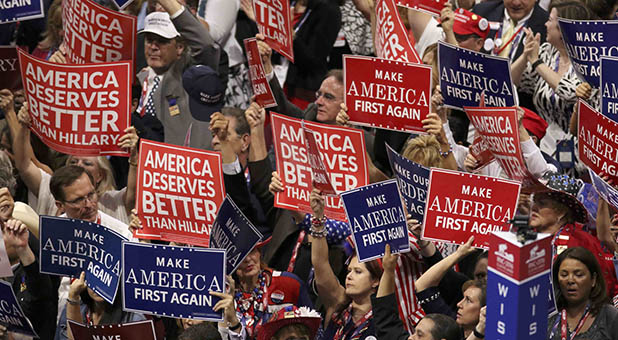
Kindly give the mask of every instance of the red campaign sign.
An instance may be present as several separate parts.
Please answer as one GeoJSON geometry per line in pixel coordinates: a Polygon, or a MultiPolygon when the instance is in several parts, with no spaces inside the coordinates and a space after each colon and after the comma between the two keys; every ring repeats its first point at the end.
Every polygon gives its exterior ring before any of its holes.
{"type": "Polygon", "coordinates": [[[220,153],[144,140],[143,139],[140,146],[136,206],[143,228],[135,232],[136,238],[155,239],[208,247],[211,228],[217,213],[225,197],[225,192],[220,153]]]}
{"type": "Polygon", "coordinates": [[[265,36],[265,41],[275,50],[287,58],[290,62],[294,63],[293,46],[293,28],[291,24],[289,0],[253,0],[253,5],[255,16],[255,20],[260,33],[265,36]]]}
{"type": "MultiPolygon", "coordinates": [[[[312,213],[309,203],[309,195],[312,189],[312,175],[302,127],[302,121],[282,115],[273,113],[271,116],[278,173],[282,181],[285,190],[275,196],[275,203],[276,207],[312,213]]],[[[313,131],[319,150],[333,186],[336,192],[342,192],[369,184],[366,155],[366,150],[363,131],[357,129],[309,122],[305,122],[306,127],[313,131]]],[[[327,196],[325,200],[325,213],[326,217],[346,221],[345,212],[339,196],[327,196]]]]}
{"type": "Polygon", "coordinates": [[[469,148],[469,153],[477,160],[478,164],[477,170],[479,170],[486,166],[491,162],[495,160],[495,158],[489,146],[478,133],[475,133],[475,137],[472,143],[469,148]]]}
{"type": "Polygon", "coordinates": [[[579,156],[584,164],[589,167],[592,171],[598,174],[602,173],[607,174],[614,183],[618,183],[618,124],[595,110],[587,104],[580,100],[578,103],[579,119],[578,128],[579,152],[579,156]]]}
{"type": "Polygon", "coordinates": [[[523,246],[518,240],[515,233],[507,232],[509,233],[495,233],[490,236],[490,254],[488,258],[488,267],[492,268],[508,277],[520,282],[546,271],[550,270],[551,264],[551,243],[552,237],[548,234],[539,234],[537,240],[529,241],[523,246]]]}
{"type": "Polygon", "coordinates": [[[530,173],[523,158],[521,148],[519,136],[519,128],[516,108],[512,107],[465,107],[465,111],[474,127],[491,151],[493,155],[509,178],[515,180],[522,182],[523,188],[527,191],[535,191],[541,184],[530,173]]]}
{"type": "Polygon", "coordinates": [[[422,235],[423,239],[428,239],[450,243],[461,244],[465,243],[471,235],[475,236],[474,247],[488,249],[491,231],[509,231],[509,226],[506,222],[514,216],[521,186],[520,182],[493,177],[433,168],[431,170],[425,210],[422,235]]]}
{"type": "Polygon", "coordinates": [[[435,16],[440,16],[441,11],[444,7],[448,0],[396,0],[396,5],[403,6],[409,8],[426,12],[435,16]]]}
{"type": "Polygon", "coordinates": [[[19,49],[19,59],[24,86],[29,107],[32,131],[49,147],[59,152],[73,155],[88,156],[111,155],[128,156],[128,150],[117,147],[119,139],[130,123],[131,67],[130,62],[122,62],[99,64],[71,65],[51,63],[31,56],[19,49]]]}
{"type": "Polygon", "coordinates": [[[266,76],[259,52],[256,38],[249,38],[244,40],[245,49],[249,67],[249,76],[252,86],[253,93],[255,97],[255,101],[262,107],[267,108],[277,106],[273,93],[266,76]]]}
{"type": "Polygon", "coordinates": [[[69,325],[74,339],[100,339],[127,340],[131,339],[150,340],[156,340],[155,328],[152,320],[140,321],[131,323],[110,325],[100,325],[88,326],[69,320],[69,325]]]}
{"type": "Polygon", "coordinates": [[[408,132],[425,133],[422,122],[430,112],[431,84],[431,66],[369,57],[345,55],[344,62],[345,103],[350,117],[350,123],[408,132]]]}
{"type": "Polygon", "coordinates": [[[133,61],[136,47],[136,36],[137,18],[132,16],[108,9],[90,0],[64,0],[63,5],[64,39],[64,44],[66,48],[67,62],[77,64],[121,61],[133,61]]]}
{"type": "Polygon", "coordinates": [[[0,46],[0,89],[8,89],[12,91],[18,90],[22,88],[22,85],[20,71],[18,60],[18,53],[16,47],[6,46],[0,46]]]}
{"type": "Polygon", "coordinates": [[[377,0],[376,5],[376,28],[375,47],[377,56],[381,58],[392,60],[417,63],[421,64],[422,62],[410,41],[405,28],[399,17],[399,13],[393,0],[377,0]]]}
{"type": "Polygon", "coordinates": [[[328,171],[325,166],[316,141],[315,140],[314,132],[306,127],[303,122],[303,129],[308,159],[312,173],[312,181],[313,187],[319,189],[323,194],[330,195],[335,195],[337,194],[332,185],[328,171]]]}

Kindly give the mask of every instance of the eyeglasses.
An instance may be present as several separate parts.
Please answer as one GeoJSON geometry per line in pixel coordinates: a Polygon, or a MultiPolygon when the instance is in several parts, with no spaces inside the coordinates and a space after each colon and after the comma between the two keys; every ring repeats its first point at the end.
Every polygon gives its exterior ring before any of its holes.
{"type": "Polygon", "coordinates": [[[97,196],[97,195],[96,191],[92,191],[86,195],[75,199],[70,201],[65,201],[65,203],[75,206],[83,206],[87,200],[91,202],[94,202],[97,196]]]}
{"type": "Polygon", "coordinates": [[[329,93],[323,93],[320,91],[316,91],[315,96],[316,96],[316,100],[323,96],[325,100],[329,101],[333,101],[337,99],[335,96],[329,93]]]}

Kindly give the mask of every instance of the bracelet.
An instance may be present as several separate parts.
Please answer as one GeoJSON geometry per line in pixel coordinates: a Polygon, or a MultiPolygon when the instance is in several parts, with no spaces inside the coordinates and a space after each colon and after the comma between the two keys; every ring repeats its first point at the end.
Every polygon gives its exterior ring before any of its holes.
{"type": "Polygon", "coordinates": [[[311,218],[311,225],[314,226],[323,226],[326,222],[326,218],[324,215],[323,217],[319,219],[313,216],[311,218]]]}
{"type": "Polygon", "coordinates": [[[539,58],[540,59],[536,59],[538,60],[534,62],[531,66],[532,71],[535,71],[537,67],[541,64],[543,64],[543,61],[539,58]]]}
{"type": "Polygon", "coordinates": [[[132,162],[129,158],[128,163],[132,166],[138,167],[136,166],[138,166],[138,162],[136,161],[137,162],[132,162]]]}
{"type": "Polygon", "coordinates": [[[473,332],[473,333],[476,338],[482,339],[486,336],[484,334],[480,333],[476,330],[476,327],[473,332]]]}
{"type": "Polygon", "coordinates": [[[449,146],[449,150],[444,152],[440,151],[440,155],[443,157],[447,157],[452,151],[452,147],[449,146]]]}
{"type": "Polygon", "coordinates": [[[310,235],[315,238],[323,238],[327,236],[327,229],[325,228],[318,229],[315,225],[312,225],[309,230],[310,231],[310,235]]]}
{"type": "Polygon", "coordinates": [[[229,328],[228,326],[229,330],[236,332],[236,329],[237,331],[240,327],[241,329],[241,324],[239,321],[237,324],[233,326],[229,326],[229,328]]]}
{"type": "Polygon", "coordinates": [[[68,304],[73,305],[80,305],[80,301],[78,300],[73,300],[67,297],[67,299],[66,299],[68,304]]]}

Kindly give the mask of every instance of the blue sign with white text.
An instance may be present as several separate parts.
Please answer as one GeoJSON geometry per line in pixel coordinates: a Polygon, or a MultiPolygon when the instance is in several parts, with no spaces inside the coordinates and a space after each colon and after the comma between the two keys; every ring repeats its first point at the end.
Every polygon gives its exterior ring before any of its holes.
{"type": "Polygon", "coordinates": [[[233,273],[243,260],[251,251],[258,242],[262,239],[262,235],[238,208],[229,195],[228,194],[219,209],[217,216],[212,226],[210,236],[209,248],[218,248],[226,250],[226,257],[227,263],[226,272],[230,274],[233,273]]]}
{"type": "Polygon", "coordinates": [[[618,190],[617,190],[611,186],[600,177],[593,172],[592,170],[588,169],[589,174],[593,185],[600,197],[604,199],[608,204],[618,209],[618,190]]]}
{"type": "Polygon", "coordinates": [[[600,60],[601,69],[600,84],[601,98],[602,104],[601,109],[601,113],[613,121],[618,122],[618,58],[614,57],[602,57],[600,60]]]}
{"type": "Polygon", "coordinates": [[[113,0],[113,1],[119,9],[123,10],[124,8],[130,4],[133,0],[113,0]]]}
{"type": "Polygon", "coordinates": [[[44,11],[43,0],[13,0],[11,1],[0,1],[0,24],[3,24],[13,22],[40,18],[44,17],[44,11]]]}
{"type": "Polygon", "coordinates": [[[513,87],[510,69],[510,61],[506,58],[492,56],[448,44],[441,41],[438,44],[438,63],[441,93],[444,99],[444,105],[453,108],[463,110],[464,107],[475,107],[480,106],[481,93],[485,91],[485,106],[492,107],[508,107],[518,105],[517,97],[513,87]]]}
{"type": "Polygon", "coordinates": [[[126,238],[114,231],[100,224],[80,220],[47,216],[40,216],[40,271],[44,273],[74,277],[78,277],[82,271],[86,272],[86,284],[108,302],[113,304],[117,291],[120,274],[121,245],[126,238]]]}
{"type": "Polygon", "coordinates": [[[222,312],[214,312],[213,308],[220,298],[209,295],[209,291],[223,292],[225,284],[225,271],[226,259],[225,250],[221,249],[160,245],[124,242],[122,250],[122,264],[123,310],[177,318],[187,318],[214,321],[222,321],[222,312]]]}
{"type": "Polygon", "coordinates": [[[409,160],[395,151],[387,144],[386,147],[391,168],[398,181],[400,193],[404,200],[409,214],[411,214],[413,219],[422,222],[425,208],[430,171],[428,168],[409,160]]]}
{"type": "Polygon", "coordinates": [[[6,327],[8,332],[13,332],[39,338],[33,328],[31,323],[24,314],[23,310],[17,300],[10,283],[0,280],[0,324],[6,327]]]}
{"type": "Polygon", "coordinates": [[[397,179],[389,180],[365,186],[341,193],[341,197],[351,229],[356,248],[359,263],[382,257],[384,253],[385,244],[390,244],[392,253],[401,253],[410,251],[406,219],[403,207],[403,203],[397,185],[397,179]]]}
{"type": "Polygon", "coordinates": [[[599,196],[593,185],[589,183],[585,183],[580,191],[577,196],[578,201],[582,203],[586,209],[588,213],[589,218],[594,222],[596,220],[596,216],[598,207],[598,202],[599,196]]]}
{"type": "Polygon", "coordinates": [[[596,21],[587,20],[583,21],[570,20],[559,18],[560,29],[565,46],[573,67],[578,77],[597,89],[600,85],[601,68],[600,70],[600,58],[604,56],[613,56],[618,57],[618,22],[613,20],[605,21],[600,20],[596,21]]]}

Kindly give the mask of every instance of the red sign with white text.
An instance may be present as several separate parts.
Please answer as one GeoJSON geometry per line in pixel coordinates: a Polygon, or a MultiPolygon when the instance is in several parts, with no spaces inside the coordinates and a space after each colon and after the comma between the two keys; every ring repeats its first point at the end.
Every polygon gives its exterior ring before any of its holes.
{"type": "Polygon", "coordinates": [[[523,281],[534,276],[550,269],[551,263],[551,243],[552,237],[548,234],[539,234],[537,239],[532,241],[527,241],[524,246],[518,241],[515,233],[493,233],[490,238],[490,251],[492,252],[488,258],[488,266],[512,279],[519,281],[523,281]]]}
{"type": "Polygon", "coordinates": [[[74,339],[95,339],[126,340],[134,339],[147,340],[156,340],[155,328],[152,320],[141,321],[123,324],[107,325],[98,325],[88,326],[69,320],[70,328],[74,339]]]}
{"type": "Polygon", "coordinates": [[[122,61],[133,61],[136,47],[136,37],[137,17],[120,13],[120,12],[108,9],[90,0],[64,0],[63,5],[64,39],[64,43],[66,50],[67,62],[75,64],[96,63],[122,61]]]}
{"type": "Polygon", "coordinates": [[[458,244],[464,244],[470,236],[475,235],[474,247],[488,249],[490,232],[501,231],[508,231],[510,226],[506,222],[514,216],[521,186],[520,182],[492,177],[441,169],[431,168],[430,178],[425,210],[422,235],[423,239],[428,239],[458,244]]]}
{"type": "Polygon", "coordinates": [[[206,247],[209,245],[210,230],[225,196],[225,192],[220,153],[178,146],[146,140],[142,140],[140,145],[136,207],[143,228],[136,231],[135,235],[139,238],[164,240],[206,247]]]}
{"type": "Polygon", "coordinates": [[[444,7],[448,0],[396,0],[396,5],[403,6],[409,8],[426,12],[431,14],[435,16],[440,16],[441,11],[444,7]]]}
{"type": "Polygon", "coordinates": [[[253,0],[253,5],[256,23],[261,34],[265,35],[265,41],[275,50],[287,58],[290,62],[294,63],[293,46],[293,35],[290,14],[291,16],[289,1],[285,0],[253,0]]]}
{"type": "Polygon", "coordinates": [[[465,111],[476,130],[510,179],[516,180],[522,182],[523,188],[527,191],[533,191],[542,186],[533,176],[528,170],[522,155],[519,134],[519,127],[516,108],[512,107],[465,107],[465,111]]]}
{"type": "Polygon", "coordinates": [[[18,55],[16,47],[8,46],[0,46],[0,89],[8,89],[12,91],[18,90],[22,88],[21,76],[20,71],[18,60],[18,55]]]}
{"type": "Polygon", "coordinates": [[[119,140],[130,123],[131,67],[129,62],[77,65],[55,64],[31,56],[19,49],[21,73],[29,108],[32,131],[49,147],[59,152],[73,155],[88,156],[111,155],[128,156],[128,151],[117,146],[119,140]]]}
{"type": "Polygon", "coordinates": [[[495,159],[495,158],[489,146],[477,132],[473,141],[469,148],[469,153],[477,160],[478,164],[476,170],[479,170],[486,166],[495,159]]]}
{"type": "Polygon", "coordinates": [[[597,174],[603,173],[608,175],[614,183],[618,183],[618,124],[595,110],[583,101],[579,100],[578,105],[579,116],[578,131],[578,140],[579,156],[584,164],[597,174]]]}
{"type": "Polygon", "coordinates": [[[303,125],[303,129],[309,164],[312,172],[312,185],[326,195],[335,195],[337,194],[330,181],[330,176],[323,161],[316,141],[315,140],[315,136],[313,131],[307,128],[303,125]]]}
{"type": "Polygon", "coordinates": [[[393,0],[376,0],[376,28],[375,47],[377,56],[386,59],[400,61],[417,63],[421,64],[422,62],[410,41],[406,30],[399,17],[399,13],[393,0]]]}
{"type": "Polygon", "coordinates": [[[256,38],[250,38],[244,40],[245,49],[249,67],[249,76],[252,86],[253,93],[255,97],[255,101],[262,107],[267,108],[277,106],[277,104],[265,74],[264,68],[260,56],[256,38]]]}
{"type": "MultiPolygon", "coordinates": [[[[273,113],[271,118],[278,173],[282,181],[285,190],[275,196],[275,206],[310,213],[312,212],[309,202],[309,195],[312,189],[312,174],[307,152],[301,120],[273,113]]],[[[324,163],[335,191],[340,192],[363,186],[369,184],[366,155],[366,150],[363,131],[356,129],[322,124],[304,121],[305,126],[314,132],[314,136],[324,163]]],[[[330,218],[346,221],[345,212],[339,196],[326,196],[325,201],[325,215],[330,218]]]]}
{"type": "Polygon", "coordinates": [[[421,121],[426,118],[430,111],[431,87],[431,66],[369,57],[344,55],[344,66],[345,102],[351,123],[407,132],[424,133],[423,125],[421,121]]]}

